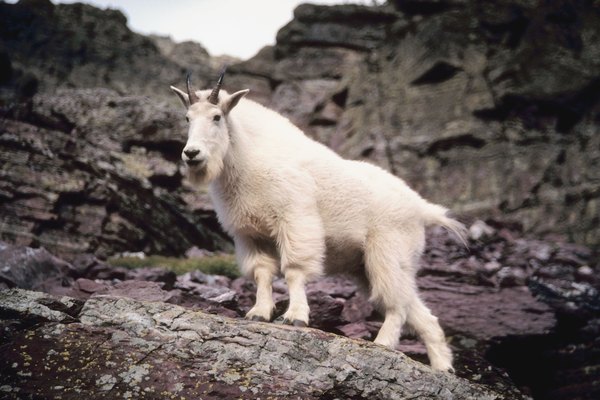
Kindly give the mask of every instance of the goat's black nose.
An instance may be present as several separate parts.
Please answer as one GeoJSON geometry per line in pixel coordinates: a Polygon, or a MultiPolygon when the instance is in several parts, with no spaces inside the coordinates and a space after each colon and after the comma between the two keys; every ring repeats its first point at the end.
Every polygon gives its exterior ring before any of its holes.
{"type": "Polygon", "coordinates": [[[190,159],[192,159],[197,155],[201,152],[200,151],[195,149],[191,149],[189,150],[184,150],[184,154],[190,159]]]}

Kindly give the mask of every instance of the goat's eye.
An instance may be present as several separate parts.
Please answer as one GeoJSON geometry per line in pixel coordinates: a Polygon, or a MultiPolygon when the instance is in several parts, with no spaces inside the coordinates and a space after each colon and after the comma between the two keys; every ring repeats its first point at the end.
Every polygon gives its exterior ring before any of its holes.
{"type": "Polygon", "coordinates": [[[220,115],[216,115],[213,117],[213,121],[216,122],[220,121],[221,117],[220,115]]]}
{"type": "Polygon", "coordinates": [[[190,121],[188,116],[185,117],[187,122],[189,123],[189,121],[190,121]]]}

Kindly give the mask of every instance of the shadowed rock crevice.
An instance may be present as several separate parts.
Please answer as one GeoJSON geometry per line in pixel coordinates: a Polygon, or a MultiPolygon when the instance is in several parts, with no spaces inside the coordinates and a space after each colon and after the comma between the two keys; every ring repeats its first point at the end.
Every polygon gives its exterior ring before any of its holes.
{"type": "Polygon", "coordinates": [[[460,69],[450,64],[443,62],[437,62],[434,66],[412,82],[412,85],[418,85],[435,84],[440,83],[452,78],[460,69]]]}

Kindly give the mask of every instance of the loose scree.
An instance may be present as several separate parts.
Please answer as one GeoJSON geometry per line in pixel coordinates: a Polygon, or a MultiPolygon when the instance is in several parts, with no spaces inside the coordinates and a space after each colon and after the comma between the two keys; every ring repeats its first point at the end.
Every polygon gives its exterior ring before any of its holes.
{"type": "Polygon", "coordinates": [[[452,355],[437,319],[419,297],[415,278],[419,260],[425,245],[425,226],[438,224],[456,233],[464,242],[465,226],[448,216],[446,208],[426,201],[402,180],[372,164],[344,159],[325,146],[309,138],[286,118],[244,97],[250,90],[243,90],[230,94],[221,90],[224,72],[212,90],[193,91],[188,75],[186,92],[171,86],[186,108],[186,117],[189,122],[188,140],[182,153],[191,181],[196,184],[207,184],[219,221],[234,240],[237,259],[243,273],[254,279],[257,286],[256,303],[245,316],[250,319],[269,321],[273,316],[272,279],[282,273],[289,288],[289,307],[282,317],[286,323],[305,327],[309,321],[309,309],[304,283],[325,274],[343,273],[353,277],[369,291],[371,301],[386,317],[374,342],[393,348],[398,342],[403,325],[407,324],[424,340],[432,368],[444,371],[452,370],[452,355]]]}

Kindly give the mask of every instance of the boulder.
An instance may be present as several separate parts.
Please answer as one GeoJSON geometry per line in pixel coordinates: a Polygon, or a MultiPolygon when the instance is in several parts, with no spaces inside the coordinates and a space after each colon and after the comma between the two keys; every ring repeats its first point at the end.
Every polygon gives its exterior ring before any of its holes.
{"type": "Polygon", "coordinates": [[[0,241],[0,281],[8,287],[13,287],[38,290],[47,291],[53,286],[58,285],[68,285],[68,283],[76,274],[73,266],[61,259],[56,257],[43,248],[35,249],[24,246],[14,246],[0,241]]]}
{"type": "Polygon", "coordinates": [[[323,398],[400,399],[410,396],[426,399],[514,399],[526,398],[508,387],[502,392],[471,383],[448,373],[437,373],[399,353],[368,342],[353,340],[307,328],[299,328],[225,318],[168,304],[104,296],[88,299],[82,306],[74,300],[20,290],[0,291],[0,324],[4,325],[16,316],[22,321],[37,321],[36,325],[18,328],[6,333],[0,361],[0,387],[5,398],[72,396],[91,398],[130,397],[225,398],[253,399],[263,397],[318,399],[323,398]]]}

